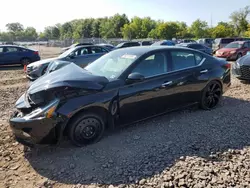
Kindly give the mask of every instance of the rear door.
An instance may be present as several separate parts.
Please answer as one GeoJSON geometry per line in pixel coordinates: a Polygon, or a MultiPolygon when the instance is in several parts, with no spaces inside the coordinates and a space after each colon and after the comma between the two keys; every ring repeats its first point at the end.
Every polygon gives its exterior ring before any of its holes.
{"type": "Polygon", "coordinates": [[[176,86],[176,88],[175,92],[180,93],[179,95],[180,97],[175,100],[179,100],[183,105],[185,105],[196,102],[198,99],[199,101],[201,87],[202,88],[204,88],[205,84],[206,84],[207,80],[202,80],[202,75],[206,74],[210,71],[209,67],[204,66],[203,63],[205,61],[205,57],[201,53],[192,51],[190,50],[171,50],[171,69],[173,76],[173,82],[176,86]]]}

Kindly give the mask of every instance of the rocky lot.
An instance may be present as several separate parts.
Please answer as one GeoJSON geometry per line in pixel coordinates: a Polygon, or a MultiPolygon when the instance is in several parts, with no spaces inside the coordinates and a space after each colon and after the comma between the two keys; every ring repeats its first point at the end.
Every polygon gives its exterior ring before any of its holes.
{"type": "Polygon", "coordinates": [[[250,91],[250,85],[244,84],[233,78],[231,89],[226,92],[219,107],[211,111],[202,111],[195,107],[175,112],[134,125],[116,130],[108,134],[99,143],[83,148],[76,148],[66,141],[55,147],[49,146],[32,149],[27,148],[14,141],[7,121],[11,110],[17,98],[24,92],[28,85],[22,70],[5,70],[0,72],[0,180],[0,187],[64,187],[78,188],[83,187],[106,187],[110,188],[117,187],[155,187],[159,188],[172,187],[250,187],[250,91]]]}

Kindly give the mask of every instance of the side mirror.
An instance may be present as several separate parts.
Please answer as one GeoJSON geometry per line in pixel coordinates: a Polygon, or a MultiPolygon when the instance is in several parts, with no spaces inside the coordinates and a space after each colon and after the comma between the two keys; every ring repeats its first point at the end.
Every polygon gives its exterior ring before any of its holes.
{"type": "Polygon", "coordinates": [[[131,83],[143,81],[145,78],[143,75],[137,72],[129,74],[127,79],[127,83],[131,83]]]}

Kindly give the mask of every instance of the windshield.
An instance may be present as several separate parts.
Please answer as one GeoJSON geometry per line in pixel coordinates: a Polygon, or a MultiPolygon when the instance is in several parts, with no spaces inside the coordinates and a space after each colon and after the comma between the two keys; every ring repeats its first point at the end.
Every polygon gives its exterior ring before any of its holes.
{"type": "Polygon", "coordinates": [[[103,76],[110,80],[113,80],[119,77],[138,57],[137,56],[133,54],[129,54],[125,51],[113,51],[103,56],[92,63],[85,67],[86,70],[95,75],[102,76],[103,76]]]}
{"type": "Polygon", "coordinates": [[[242,44],[238,43],[230,43],[223,48],[241,48],[242,46],[242,44]]]}
{"type": "Polygon", "coordinates": [[[76,49],[74,48],[70,48],[70,49],[66,51],[59,56],[57,57],[61,58],[65,58],[66,57],[76,49]]]}

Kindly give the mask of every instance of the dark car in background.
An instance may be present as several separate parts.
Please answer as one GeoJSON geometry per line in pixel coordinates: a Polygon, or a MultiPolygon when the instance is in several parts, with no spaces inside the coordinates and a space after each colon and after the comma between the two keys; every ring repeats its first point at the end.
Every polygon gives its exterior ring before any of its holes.
{"type": "Polygon", "coordinates": [[[191,43],[182,43],[177,45],[179,46],[195,49],[201,51],[210,55],[214,54],[213,53],[212,49],[206,46],[201,44],[191,43]]]}
{"type": "Polygon", "coordinates": [[[213,41],[213,45],[212,48],[214,53],[218,50],[224,47],[228,44],[235,41],[249,41],[250,39],[250,38],[217,38],[213,41]]]}
{"type": "Polygon", "coordinates": [[[73,63],[67,65],[59,69],[36,80],[18,100],[15,106],[18,111],[15,111],[10,119],[10,125],[17,140],[22,143],[27,145],[38,144],[49,144],[58,142],[64,135],[69,137],[73,144],[79,146],[83,146],[94,143],[101,139],[107,129],[120,125],[125,125],[159,115],[163,114],[172,110],[195,104],[199,104],[202,109],[210,110],[216,107],[220,101],[223,93],[227,90],[230,85],[230,63],[224,60],[220,60],[211,56],[192,49],[176,47],[151,46],[149,47],[134,47],[115,50],[103,56],[87,66],[83,69],[73,63]]]}
{"type": "Polygon", "coordinates": [[[26,65],[32,62],[40,60],[39,52],[35,50],[29,49],[24,47],[13,45],[0,45],[0,65],[12,65],[17,64],[22,65],[26,65]]]}
{"type": "Polygon", "coordinates": [[[84,67],[90,63],[94,61],[103,55],[109,52],[110,50],[101,46],[95,45],[90,45],[88,46],[80,46],[73,48],[69,49],[59,56],[55,58],[46,59],[32,63],[27,66],[26,72],[27,76],[30,80],[34,80],[45,74],[47,70],[48,65],[53,62],[57,60],[62,61],[67,61],[72,62],[80,66],[80,67],[84,67]]]}
{"type": "Polygon", "coordinates": [[[175,42],[171,40],[161,40],[163,41],[158,41],[152,44],[152,46],[175,46],[175,42]]]}
{"type": "Polygon", "coordinates": [[[142,46],[149,46],[153,44],[153,42],[151,41],[141,41],[140,44],[142,46]]]}
{"type": "Polygon", "coordinates": [[[228,44],[224,47],[216,51],[215,56],[217,57],[224,58],[228,60],[236,60],[247,54],[248,51],[250,51],[250,41],[236,41],[228,44]]]}
{"type": "Polygon", "coordinates": [[[111,51],[112,50],[116,47],[111,44],[101,43],[102,44],[98,44],[96,45],[104,47],[111,51]]]}
{"type": "Polygon", "coordinates": [[[248,54],[244,56],[239,59],[234,63],[233,62],[232,71],[233,75],[234,75],[240,80],[245,80],[250,81],[250,53],[248,53],[248,54]]]}
{"type": "Polygon", "coordinates": [[[180,43],[196,43],[198,42],[192,39],[181,39],[177,42],[180,43]]]}
{"type": "Polygon", "coordinates": [[[68,50],[72,48],[74,48],[78,46],[91,45],[95,45],[92,43],[75,43],[77,44],[72,44],[72,45],[68,47],[62,48],[61,53],[63,53],[68,50]]]}
{"type": "Polygon", "coordinates": [[[214,39],[210,38],[200,38],[202,39],[198,39],[197,42],[198,44],[202,44],[210,48],[212,48],[214,39]]]}
{"type": "Polygon", "coordinates": [[[130,47],[140,46],[140,43],[138,42],[123,42],[119,44],[114,48],[117,49],[123,48],[130,47]]]}

